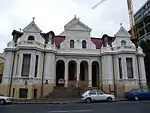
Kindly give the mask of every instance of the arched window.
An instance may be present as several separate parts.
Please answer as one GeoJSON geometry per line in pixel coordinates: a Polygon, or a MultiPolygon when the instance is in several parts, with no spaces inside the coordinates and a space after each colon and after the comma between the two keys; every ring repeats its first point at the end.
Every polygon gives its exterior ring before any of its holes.
{"type": "Polygon", "coordinates": [[[34,36],[30,36],[29,35],[28,40],[32,40],[30,41],[35,40],[35,37],[34,36]]]}
{"type": "Polygon", "coordinates": [[[70,48],[74,48],[74,40],[70,40],[70,48]]]}
{"type": "Polygon", "coordinates": [[[126,45],[126,41],[124,40],[121,41],[121,46],[125,46],[126,45]]]}
{"type": "Polygon", "coordinates": [[[84,39],[82,42],[82,48],[86,48],[86,41],[84,39]]]}

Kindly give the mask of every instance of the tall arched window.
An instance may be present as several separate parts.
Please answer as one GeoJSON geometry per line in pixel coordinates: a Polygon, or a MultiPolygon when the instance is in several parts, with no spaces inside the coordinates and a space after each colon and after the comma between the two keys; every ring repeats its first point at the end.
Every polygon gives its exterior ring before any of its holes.
{"type": "Polygon", "coordinates": [[[70,40],[70,48],[74,48],[74,40],[70,40]]]}
{"type": "Polygon", "coordinates": [[[82,42],[82,48],[86,48],[86,41],[84,39],[82,42]]]}
{"type": "Polygon", "coordinates": [[[28,40],[35,40],[35,37],[34,36],[30,36],[29,35],[28,40]]]}

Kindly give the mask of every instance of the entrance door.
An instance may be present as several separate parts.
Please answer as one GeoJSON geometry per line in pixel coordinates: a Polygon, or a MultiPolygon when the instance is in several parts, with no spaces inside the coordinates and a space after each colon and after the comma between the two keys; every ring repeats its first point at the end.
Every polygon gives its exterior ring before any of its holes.
{"type": "Polygon", "coordinates": [[[56,64],[56,86],[64,86],[64,80],[65,68],[65,64],[63,60],[58,60],[56,64]]]}
{"type": "Polygon", "coordinates": [[[98,87],[100,83],[98,82],[100,82],[99,77],[99,66],[98,62],[94,61],[92,64],[92,86],[94,87],[98,87]]]}
{"type": "Polygon", "coordinates": [[[37,97],[37,89],[34,89],[34,99],[38,98],[37,97]]]}

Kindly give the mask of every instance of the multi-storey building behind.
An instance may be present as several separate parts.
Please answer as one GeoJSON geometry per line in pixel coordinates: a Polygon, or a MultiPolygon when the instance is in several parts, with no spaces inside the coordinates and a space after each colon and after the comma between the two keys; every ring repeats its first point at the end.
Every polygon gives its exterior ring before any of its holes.
{"type": "Polygon", "coordinates": [[[137,36],[139,39],[140,40],[144,38],[150,38],[150,0],[146,0],[148,1],[136,12],[134,16],[136,29],[137,35],[137,36]]]}

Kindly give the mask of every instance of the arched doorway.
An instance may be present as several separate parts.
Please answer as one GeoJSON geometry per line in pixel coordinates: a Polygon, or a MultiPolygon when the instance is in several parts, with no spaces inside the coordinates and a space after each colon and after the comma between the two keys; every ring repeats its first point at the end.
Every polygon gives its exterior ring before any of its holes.
{"type": "Polygon", "coordinates": [[[75,81],[76,80],[75,76],[76,77],[77,70],[76,72],[77,68],[77,65],[75,61],[70,61],[68,64],[68,77],[69,81],[75,81]]]}
{"type": "Polygon", "coordinates": [[[65,68],[65,64],[63,60],[58,60],[56,63],[56,86],[64,86],[64,83],[61,81],[64,80],[65,68]]]}
{"type": "Polygon", "coordinates": [[[87,61],[82,61],[80,64],[80,79],[81,83],[80,81],[81,84],[79,85],[83,85],[82,84],[87,86],[88,84],[88,65],[87,61]]]}
{"type": "Polygon", "coordinates": [[[97,61],[93,61],[95,62],[92,62],[92,86],[94,87],[98,87],[100,83],[98,82],[100,81],[99,78],[100,80],[99,73],[99,63],[97,61]]]}

